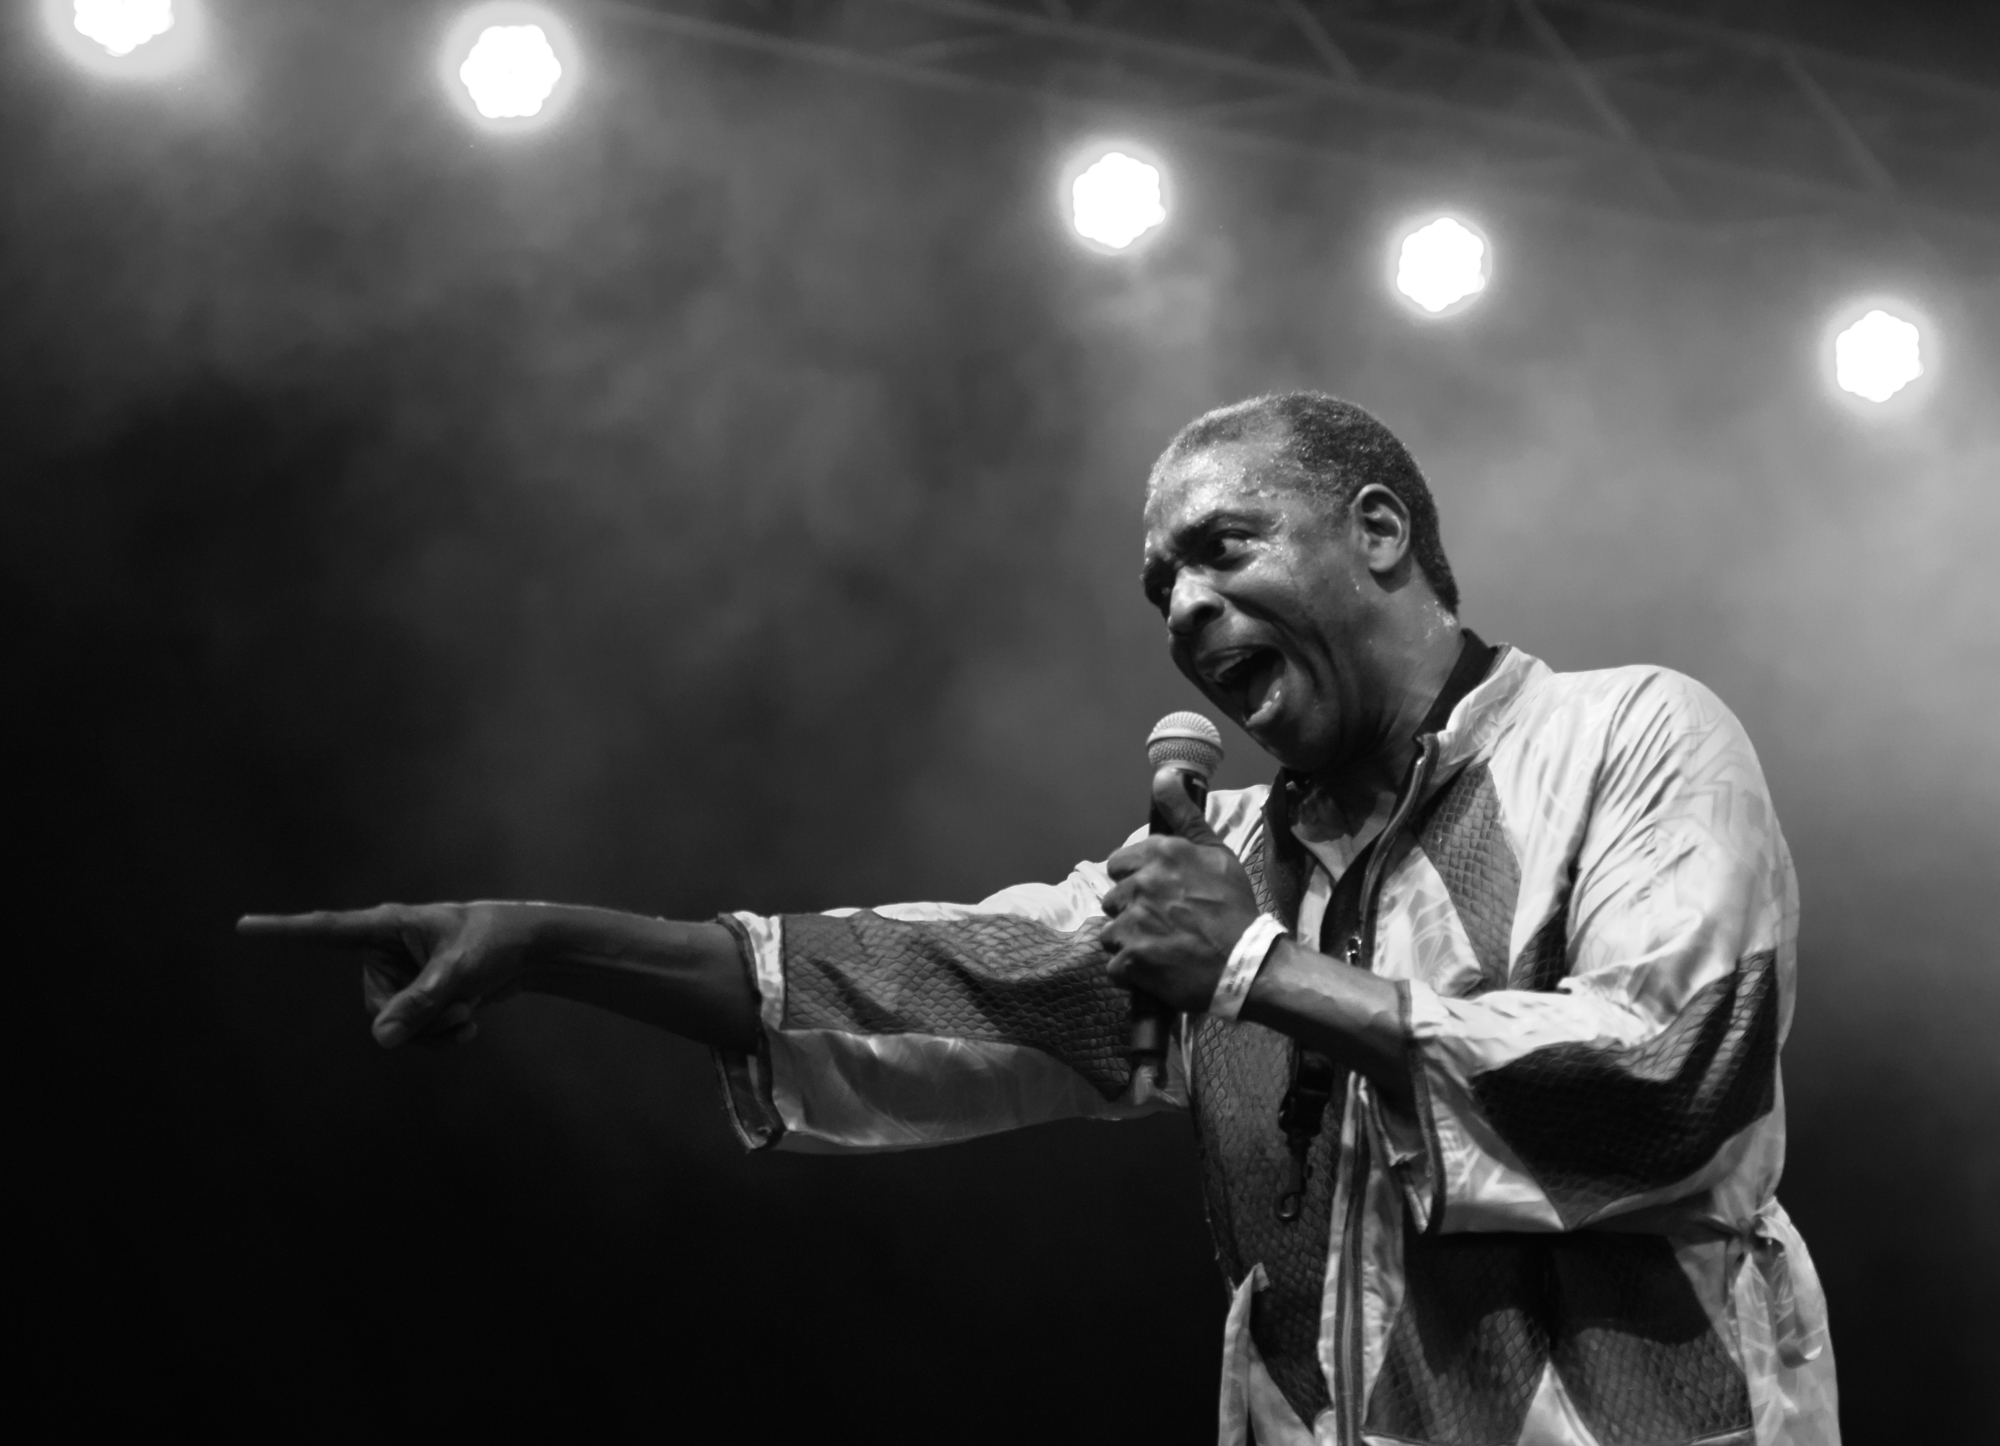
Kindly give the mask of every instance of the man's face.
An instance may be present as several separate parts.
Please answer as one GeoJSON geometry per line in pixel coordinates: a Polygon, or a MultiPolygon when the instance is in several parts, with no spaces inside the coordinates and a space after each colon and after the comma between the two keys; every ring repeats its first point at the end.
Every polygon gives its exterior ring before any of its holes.
{"type": "Polygon", "coordinates": [[[1155,475],[1146,506],[1146,596],[1167,617],[1173,661],[1203,693],[1285,767],[1311,774],[1339,765],[1368,745],[1379,708],[1366,644],[1379,594],[1370,577],[1365,536],[1349,521],[1331,522],[1301,488],[1290,481],[1270,442],[1239,442],[1208,449],[1164,467],[1155,475]]]}

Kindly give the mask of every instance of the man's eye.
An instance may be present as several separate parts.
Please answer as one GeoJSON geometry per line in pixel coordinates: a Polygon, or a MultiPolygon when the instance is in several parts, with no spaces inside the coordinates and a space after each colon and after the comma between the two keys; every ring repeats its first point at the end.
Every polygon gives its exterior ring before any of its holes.
{"type": "Polygon", "coordinates": [[[1215,563],[1226,564],[1240,560],[1246,548],[1248,540],[1246,533],[1221,533],[1211,538],[1208,549],[1210,560],[1215,563]]]}

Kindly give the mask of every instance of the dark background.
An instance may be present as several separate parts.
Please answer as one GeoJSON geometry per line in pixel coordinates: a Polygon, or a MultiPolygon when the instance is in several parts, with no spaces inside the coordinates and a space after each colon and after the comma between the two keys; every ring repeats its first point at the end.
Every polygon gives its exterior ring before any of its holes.
{"type": "MultiPolygon", "coordinates": [[[[1164,145],[1178,191],[1171,229],[1143,257],[1099,258],[1064,233],[1055,177],[1082,134],[1063,119],[576,26],[590,78],[561,123],[526,139],[475,134],[435,84],[439,6],[220,4],[211,64],[176,85],[108,86],[53,54],[31,5],[11,11],[0,102],[1,522],[14,766],[16,1189],[34,1209],[15,1246],[35,1378],[69,1416],[287,1433],[553,1423],[581,1438],[1203,1441],[1212,1430],[1221,1309],[1183,1121],[1050,1128],[934,1154],[847,1161],[742,1156],[725,1127],[702,1051],[584,1008],[528,999],[493,1011],[473,1048],[385,1055],[369,1043],[351,968],[240,945],[237,912],[440,897],[559,897],[676,916],[979,894],[1104,854],[1139,818],[1146,727],[1189,697],[1138,594],[1137,499],[1149,458],[1195,411],[1263,388],[1311,384],[1376,408],[1427,465],[1473,626],[1568,668],[1657,661],[1708,681],[1744,717],[1769,772],[1802,878],[1801,999],[1785,1062],[1792,1145],[1785,1191],[1829,1288],[1849,1441],[1974,1439],[1993,1426],[2000,1249],[1998,883],[2000,288],[1855,239],[1683,235],[1329,166],[1164,145]],[[1917,406],[1866,419],[1831,395],[1818,361],[1823,326],[1850,297],[1894,291],[1931,319],[1936,369],[1917,406]],[[1497,283],[1460,321],[1418,325],[1383,286],[1392,223],[1432,202],[1463,203],[1496,238],[1497,283]]],[[[1833,42],[1990,71],[1993,24],[1940,7],[1845,7],[1817,16],[1833,42]]],[[[1224,782],[1265,774],[1237,736],[1224,782]]]]}

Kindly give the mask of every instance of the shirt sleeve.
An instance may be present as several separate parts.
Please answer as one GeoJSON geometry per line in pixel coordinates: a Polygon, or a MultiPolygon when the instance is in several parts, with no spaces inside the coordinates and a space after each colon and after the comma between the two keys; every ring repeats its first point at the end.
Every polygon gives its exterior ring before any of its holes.
{"type": "Polygon", "coordinates": [[[1404,985],[1416,1108],[1406,1115],[1371,1102],[1387,1156],[1401,1173],[1418,1223],[1432,1230],[1564,1230],[1694,1196],[1743,1197],[1728,1213],[1750,1215],[1774,1187],[1783,1152],[1777,1053],[1789,1019],[1797,906],[1791,865],[1754,752],[1737,719],[1707,690],[1679,675],[1654,671],[1614,701],[1593,767],[1547,770],[1532,783],[1550,824],[1566,791],[1578,797],[1568,899],[1516,954],[1506,987],[1451,998],[1417,980],[1404,985]]]}
{"type": "Polygon", "coordinates": [[[1128,1059],[1129,996],[1108,981],[1099,936],[1104,920],[1099,903],[1111,882],[1101,863],[1082,863],[1061,884],[1016,886],[973,905],[924,903],[786,916],[731,915],[724,920],[740,940],[759,995],[764,1042],[756,1057],[717,1054],[730,1115],[746,1145],[805,1151],[869,1151],[935,1145],[1063,1118],[1124,1118],[1185,1104],[1186,1090],[1179,1041],[1169,1051],[1167,1092],[1145,1102],[1132,1099],[1128,1059]]]}

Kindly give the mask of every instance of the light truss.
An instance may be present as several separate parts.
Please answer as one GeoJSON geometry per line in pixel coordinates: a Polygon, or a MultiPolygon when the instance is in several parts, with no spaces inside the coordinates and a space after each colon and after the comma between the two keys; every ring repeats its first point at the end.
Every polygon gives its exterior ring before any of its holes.
{"type": "Polygon", "coordinates": [[[909,0],[650,0],[596,5],[604,17],[684,37],[948,89],[1029,97],[1044,104],[1443,180],[1477,191],[1496,188],[1670,225],[1708,229],[1826,224],[1884,232],[1979,273],[2000,269],[2000,91],[1688,18],[1667,9],[1603,0],[909,0]]]}

